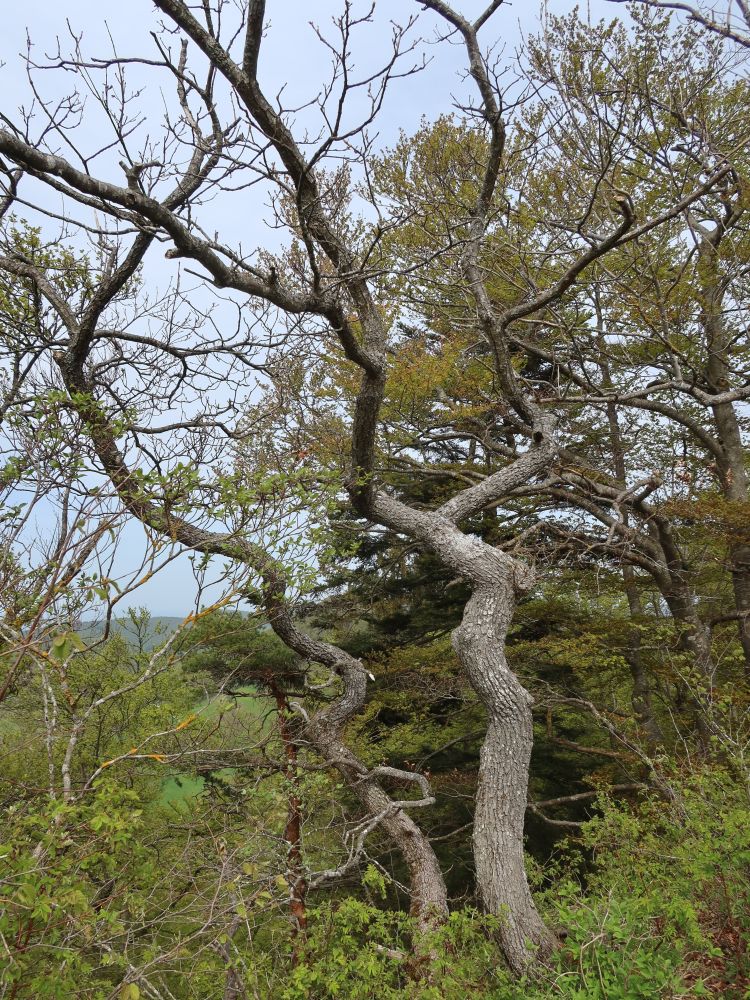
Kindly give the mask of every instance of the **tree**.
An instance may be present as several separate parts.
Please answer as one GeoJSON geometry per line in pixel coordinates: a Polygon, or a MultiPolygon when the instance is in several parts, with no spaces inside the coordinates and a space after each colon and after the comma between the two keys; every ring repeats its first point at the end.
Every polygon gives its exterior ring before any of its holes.
{"type": "MultiPolygon", "coordinates": [[[[533,585],[534,573],[509,544],[499,547],[471,533],[471,519],[527,491],[554,494],[553,472],[566,455],[566,432],[532,380],[518,370],[519,332],[579,308],[578,285],[638,244],[729,183],[733,167],[721,156],[696,166],[687,153],[673,167],[678,180],[655,196],[622,166],[637,148],[623,121],[598,113],[590,123],[602,137],[594,156],[547,194],[562,208],[529,220],[525,192],[566,160],[580,120],[576,94],[557,105],[565,127],[540,143],[533,124],[546,122],[545,89],[524,124],[526,97],[503,90],[479,40],[502,4],[495,0],[473,23],[442,0],[420,2],[440,31],[440,44],[461,41],[474,92],[466,111],[478,139],[468,144],[447,193],[455,218],[433,217],[430,251],[413,265],[416,274],[445,273],[480,339],[490,409],[501,415],[507,443],[497,451],[505,460],[482,477],[465,480],[435,507],[406,502],[385,486],[379,470],[387,388],[406,368],[397,321],[407,322],[413,301],[399,290],[410,273],[387,259],[388,236],[411,223],[410,211],[385,213],[372,178],[370,126],[378,117],[392,82],[410,72],[412,17],[393,30],[392,47],[376,73],[358,78],[352,65],[353,38],[374,17],[345,0],[331,41],[332,71],[315,104],[322,133],[314,142],[262,88],[259,70],[266,10],[263,0],[194,9],[179,0],[156,0],[165,32],[152,38],[157,56],[86,58],[78,49],[55,65],[75,72],[84,87],[94,71],[104,74],[105,113],[112,140],[100,154],[77,145],[73,122],[80,96],[47,108],[41,134],[32,119],[8,115],[0,134],[7,214],[28,186],[37,209],[44,214],[43,187],[62,194],[76,237],[91,236],[84,278],[71,290],[60,287],[71,270],[23,252],[8,235],[0,267],[15,280],[29,283],[61,329],[56,339],[43,327],[31,343],[8,351],[19,360],[16,392],[43,373],[61,390],[65,414],[86,436],[88,453],[130,514],[158,536],[237,567],[235,586],[262,606],[275,633],[303,660],[323,664],[338,678],[332,699],[303,718],[302,736],[344,778],[367,812],[366,830],[379,826],[394,840],[409,866],[413,910],[424,933],[447,912],[445,885],[434,850],[409,812],[434,801],[425,777],[405,767],[366,767],[344,743],[345,727],[365,703],[367,674],[360,660],[303,630],[293,620],[295,593],[305,584],[304,562],[326,559],[326,525],[314,531],[316,515],[340,497],[365,527],[384,527],[430,550],[471,592],[453,636],[454,651],[486,714],[474,824],[474,854],[480,895],[488,912],[501,915],[499,936],[508,964],[519,973],[556,944],[534,905],[524,869],[523,830],[532,739],[532,699],[508,665],[504,646],[518,598],[533,585]],[[285,250],[252,253],[214,231],[207,205],[214,194],[237,206],[244,188],[263,182],[273,195],[273,221],[289,234],[285,250]],[[140,133],[124,77],[130,64],[165,72],[177,94],[159,135],[140,133]],[[139,289],[161,244],[168,259],[189,263],[161,297],[139,289]],[[256,371],[270,406],[264,414],[244,400],[256,371]],[[497,283],[489,261],[500,248],[517,272],[497,283]],[[342,368],[354,386],[351,404],[330,394],[342,368]],[[421,797],[393,798],[385,789],[389,782],[420,790],[421,797]],[[318,390],[305,413],[295,412],[301,385],[318,390]],[[113,182],[110,149],[117,149],[126,182],[113,182]],[[209,293],[225,296],[226,311],[215,319],[209,293]],[[235,332],[224,333],[225,318],[236,307],[235,332]],[[241,405],[249,414],[243,423],[232,416],[241,405]],[[335,449],[344,437],[349,461],[335,449]]],[[[608,485],[580,505],[594,518],[623,491],[608,485]]],[[[692,628],[689,594],[680,591],[689,651],[701,656],[701,633],[692,628]]],[[[643,506],[651,481],[625,494],[643,506]]],[[[585,471],[569,479],[574,488],[592,479],[585,471]]],[[[557,365],[556,356],[539,349],[531,352],[557,365]]]]}
{"type": "MultiPolygon", "coordinates": [[[[651,207],[669,202],[718,157],[732,167],[726,179],[658,231],[625,244],[580,277],[575,297],[555,304],[514,337],[514,357],[522,378],[543,407],[562,411],[560,460],[543,483],[516,490],[517,520],[543,558],[577,552],[583,565],[595,558],[623,567],[628,603],[635,619],[641,619],[645,574],[653,579],[674,620],[687,674],[699,666],[705,695],[693,700],[699,726],[710,730],[711,690],[718,677],[711,632],[720,622],[738,621],[740,642],[745,645],[743,533],[729,510],[728,486],[738,498],[745,480],[741,408],[747,380],[740,322],[747,256],[743,205],[746,83],[735,76],[736,56],[691,27],[674,31],[665,17],[636,16],[634,29],[584,25],[575,16],[550,20],[545,36],[530,44],[531,72],[545,93],[544,106],[531,108],[520,131],[512,184],[523,188],[525,214],[494,234],[485,259],[498,298],[527,280],[527,262],[518,250],[555,218],[555,240],[577,232],[577,218],[563,202],[567,189],[586,190],[584,174],[598,172],[607,161],[651,207]],[[703,504],[716,510],[717,498],[708,499],[714,474],[727,500],[724,535],[734,568],[727,578],[723,553],[692,555],[683,517],[703,504]],[[707,332],[706,245],[701,243],[710,230],[713,242],[731,241],[722,255],[711,253],[714,288],[721,289],[722,305],[712,307],[717,333],[707,332]],[[551,136],[547,173],[522,174],[523,155],[540,131],[551,136]],[[705,580],[710,559],[716,588],[708,595],[705,580]],[[689,58],[690,80],[673,85],[689,58]],[[619,125],[603,132],[601,118],[619,125]],[[650,427],[649,413],[661,422],[650,427]],[[725,426],[714,425],[716,411],[725,426]]],[[[505,458],[513,430],[504,414],[491,409],[471,314],[447,275],[416,264],[433,252],[441,228],[453,226],[460,207],[446,192],[446,175],[466,150],[462,125],[445,121],[401,142],[374,173],[381,197],[392,199],[409,222],[392,238],[390,250],[408,277],[404,294],[422,320],[424,398],[411,387],[411,423],[395,415],[390,437],[394,449],[419,451],[432,465],[409,464],[410,476],[441,476],[444,489],[453,479],[483,476],[505,458]],[[431,363],[448,338],[453,351],[475,356],[474,384],[441,373],[429,383],[431,363]]],[[[631,634],[630,660],[639,715],[653,742],[661,740],[650,704],[649,679],[639,663],[638,624],[631,634]]]]}
{"type": "MultiPolygon", "coordinates": [[[[724,11],[717,10],[715,5],[708,5],[684,2],[680,0],[636,0],[650,7],[686,13],[688,17],[709,31],[746,47],[750,47],[750,8],[745,0],[729,0],[724,11]]],[[[612,0],[612,2],[621,3],[626,0],[612,0]]]]}

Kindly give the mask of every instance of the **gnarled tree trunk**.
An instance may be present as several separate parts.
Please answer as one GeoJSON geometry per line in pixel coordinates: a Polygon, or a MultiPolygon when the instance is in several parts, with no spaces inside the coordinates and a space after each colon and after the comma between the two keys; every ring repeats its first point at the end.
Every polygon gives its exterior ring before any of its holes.
{"type": "Polygon", "coordinates": [[[435,930],[448,914],[447,891],[441,869],[433,848],[425,833],[405,810],[397,806],[376,780],[367,776],[367,770],[341,741],[340,733],[324,719],[314,717],[307,729],[308,738],[320,755],[339,770],[370,816],[381,817],[378,825],[389,837],[403,857],[409,872],[410,914],[415,919],[417,935],[416,948],[417,954],[423,951],[421,940],[435,930]]]}
{"type": "Polygon", "coordinates": [[[508,666],[505,655],[505,639],[515,606],[514,582],[508,566],[499,562],[493,567],[492,553],[486,557],[487,576],[496,578],[476,587],[466,607],[461,625],[453,633],[454,648],[488,716],[487,731],[481,751],[474,825],[474,855],[479,889],[485,910],[502,917],[500,936],[504,954],[514,972],[521,973],[533,957],[544,959],[554,947],[554,938],[539,915],[530,892],[524,865],[523,830],[527,802],[529,766],[533,740],[531,707],[532,699],[508,666]]]}
{"type": "MultiPolygon", "coordinates": [[[[269,592],[267,608],[272,626],[281,639],[299,654],[327,665],[341,677],[343,689],[340,695],[310,718],[304,728],[304,737],[329,764],[337,769],[369,814],[391,839],[404,858],[409,871],[410,911],[416,922],[418,938],[427,935],[447,916],[448,909],[446,886],[436,854],[426,834],[405,810],[408,804],[401,806],[389,796],[377,780],[377,769],[371,772],[343,742],[344,728],[363,706],[366,696],[366,673],[361,663],[342,649],[309,636],[298,629],[292,621],[285,603],[269,592]]],[[[432,797],[416,802],[415,806],[432,804],[432,797]]],[[[402,772],[403,777],[417,778],[412,772],[402,772]]],[[[422,951],[421,943],[416,941],[416,951],[422,951]]],[[[423,779],[422,790],[428,787],[423,779]]]]}
{"type": "Polygon", "coordinates": [[[379,492],[374,500],[374,511],[381,522],[421,540],[471,585],[472,595],[464,610],[462,622],[453,632],[453,646],[470,682],[487,713],[487,731],[481,752],[474,826],[474,853],[478,889],[485,911],[501,916],[500,943],[506,959],[513,972],[522,973],[535,960],[544,960],[557,943],[536,909],[529,887],[524,864],[523,838],[532,740],[532,699],[509,667],[505,655],[505,640],[516,607],[516,595],[530,590],[535,574],[524,564],[475,537],[463,533],[456,523],[473,503],[482,501],[484,493],[530,476],[548,460],[552,445],[548,443],[529,452],[512,467],[477,488],[476,496],[458,496],[433,513],[418,512],[379,492]]]}

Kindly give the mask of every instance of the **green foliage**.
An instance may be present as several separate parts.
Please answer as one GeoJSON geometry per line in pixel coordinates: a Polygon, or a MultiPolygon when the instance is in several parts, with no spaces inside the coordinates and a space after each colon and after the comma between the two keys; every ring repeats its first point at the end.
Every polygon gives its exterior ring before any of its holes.
{"type": "Polygon", "coordinates": [[[399,951],[407,947],[411,926],[406,916],[380,911],[353,898],[314,911],[303,960],[291,973],[291,983],[281,995],[287,1000],[349,996],[359,998],[462,998],[469,995],[492,1000],[673,1000],[695,996],[743,997],[748,972],[746,950],[750,941],[750,810],[746,790],[725,774],[704,770],[682,781],[672,776],[673,802],[655,796],[643,799],[637,809],[602,798],[600,815],[585,825],[580,843],[569,843],[566,853],[548,866],[543,878],[553,881],[542,897],[548,921],[566,935],[550,966],[526,980],[512,982],[491,941],[499,918],[488,919],[471,910],[457,910],[423,947],[423,958],[410,965],[399,951]],[[581,846],[592,860],[581,869],[581,846]]]}
{"type": "MultiPolygon", "coordinates": [[[[240,965],[262,1000],[326,1000],[337,997],[436,1000],[461,1000],[468,995],[488,1000],[669,1000],[703,996],[742,997],[747,976],[746,949],[750,939],[750,813],[746,790],[726,773],[703,770],[681,780],[672,774],[673,801],[646,796],[636,809],[602,798],[600,815],[585,825],[580,845],[574,843],[542,874],[555,882],[541,896],[550,923],[567,934],[550,967],[520,981],[511,980],[494,942],[500,918],[485,917],[470,909],[459,909],[409,956],[414,927],[409,916],[351,895],[310,907],[308,935],[291,954],[271,904],[275,890],[260,889],[248,894],[240,910],[253,936],[236,940],[240,965]],[[591,860],[581,869],[581,846],[591,860]]],[[[4,970],[6,982],[24,984],[20,996],[71,997],[85,981],[92,997],[106,997],[128,970],[116,948],[97,957],[96,941],[117,939],[138,914],[147,915],[158,878],[144,823],[150,822],[133,794],[108,781],[84,804],[69,808],[54,802],[34,816],[26,809],[13,809],[1,850],[6,861],[0,929],[7,941],[28,941],[4,970]],[[113,892],[111,878],[123,888],[113,892]]],[[[200,957],[187,942],[173,960],[192,976],[168,975],[170,990],[180,1000],[207,995],[221,969],[208,955],[200,957]]],[[[161,941],[149,939],[128,954],[128,961],[142,960],[168,946],[170,931],[161,941]]],[[[364,873],[363,885],[378,898],[385,886],[376,868],[364,873]]]]}
{"type": "Polygon", "coordinates": [[[317,908],[311,912],[312,924],[301,961],[291,972],[291,982],[279,995],[285,1000],[327,1000],[338,997],[366,1000],[374,996],[392,1000],[411,996],[426,1000],[459,1000],[468,995],[485,997],[507,995],[487,991],[510,983],[507,974],[501,966],[491,936],[498,920],[481,916],[474,911],[457,911],[451,915],[446,925],[436,930],[424,943],[420,955],[407,959],[410,935],[413,931],[410,920],[404,914],[380,910],[351,897],[337,904],[317,908]]]}
{"type": "Polygon", "coordinates": [[[52,640],[49,656],[53,661],[64,662],[75,652],[80,652],[86,649],[85,643],[77,633],[73,632],[67,632],[56,635],[52,640]]]}
{"type": "Polygon", "coordinates": [[[232,687],[250,684],[263,686],[277,679],[282,687],[301,682],[296,655],[266,626],[261,626],[256,620],[236,611],[218,611],[200,618],[191,629],[183,646],[184,668],[187,673],[204,672],[218,682],[230,680],[232,687]]]}
{"type": "MultiPolygon", "coordinates": [[[[604,423],[601,393],[646,404],[653,374],[700,389],[715,345],[701,328],[708,288],[726,288],[727,386],[748,382],[740,345],[750,243],[746,221],[729,226],[713,256],[694,252],[701,229],[747,201],[747,83],[726,67],[720,45],[651,15],[635,14],[635,27],[584,24],[577,14],[551,21],[545,38],[528,46],[529,95],[514,107],[479,262],[492,304],[509,307],[560,280],[584,246],[596,246],[621,221],[619,189],[629,192],[639,222],[654,217],[699,183],[724,156],[739,162],[731,179],[661,228],[631,241],[581,275],[573,291],[506,335],[511,373],[537,403],[559,409],[561,445],[549,494],[541,501],[525,489],[461,525],[468,534],[554,566],[520,607],[508,636],[506,658],[537,699],[531,797],[551,800],[552,822],[577,831],[564,848],[536,811],[526,827],[530,863],[548,922],[565,935],[549,966],[518,982],[507,974],[496,941],[501,917],[477,913],[469,831],[485,717],[450,644],[470,589],[435,558],[388,531],[363,535],[361,521],[340,514],[346,475],[345,427],[361,383],[340,347],[322,334],[319,355],[290,331],[266,357],[268,385],[253,395],[228,460],[205,466],[194,457],[212,453],[207,420],[194,453],[135,467],[115,484],[135,511],[149,503],[153,530],[171,534],[175,514],[230,528],[221,555],[243,562],[246,538],[280,558],[305,629],[328,635],[362,660],[372,679],[366,705],[342,737],[367,764],[415,765],[428,774],[438,802],[418,814],[440,854],[454,911],[423,940],[406,911],[403,865],[379,828],[369,836],[360,884],[353,869],[327,892],[309,893],[306,932],[291,930],[291,886],[342,862],[341,832],[361,822],[361,806],[339,776],[311,755],[300,719],[331,703],[340,683],[293,656],[266,624],[237,612],[203,613],[163,659],[139,629],[147,616],[131,615],[139,642],[116,636],[92,649],[70,625],[52,626],[21,682],[5,691],[0,786],[0,970],[12,996],[198,1000],[220,995],[235,969],[255,998],[479,1000],[672,1000],[692,996],[749,996],[750,818],[747,796],[747,691],[735,629],[727,549],[747,541],[747,502],[725,496],[732,477],[708,463],[700,425],[709,410],[679,385],[663,397],[682,409],[650,424],[625,407],[604,423]],[[701,676],[686,640],[693,623],[670,615],[679,600],[699,617],[716,652],[716,670],[701,676]],[[662,792],[620,802],[587,791],[624,777],[638,788],[657,783],[662,792]],[[635,694],[637,670],[646,677],[663,740],[646,734],[635,694]],[[665,484],[636,502],[630,484],[653,467],[665,484]],[[670,540],[662,575],[692,588],[685,597],[648,576],[670,540]],[[698,769],[692,763],[699,721],[710,728],[698,769]],[[622,565],[633,558],[630,593],[623,588],[622,565]],[[575,400],[591,388],[594,406],[575,400]]],[[[371,163],[371,189],[380,201],[378,230],[350,215],[348,167],[329,178],[336,219],[367,253],[377,309],[393,332],[375,465],[384,487],[416,508],[428,509],[500,468],[526,444],[498,381],[465,280],[465,248],[484,171],[487,138],[475,119],[440,117],[371,163]]],[[[26,516],[16,491],[64,482],[94,498],[85,450],[72,446],[83,425],[122,438],[136,425],[137,406],[106,404],[107,392],[63,392],[46,378],[3,417],[20,444],[2,460],[3,524],[13,528],[26,516]]],[[[63,342],[59,318],[29,277],[0,275],[0,332],[13,362],[63,342]]],[[[55,294],[79,315],[96,292],[98,275],[88,259],[42,240],[41,230],[11,221],[5,226],[9,252],[41,269],[55,294]]],[[[14,636],[49,609],[49,592],[10,557],[2,606],[14,636]]],[[[307,254],[299,242],[270,274],[303,289],[307,254]]],[[[80,600],[107,600],[116,581],[85,569],[76,579],[80,600]]],[[[127,385],[125,353],[109,363],[102,335],[103,372],[127,385]]],[[[151,414],[155,398],[125,393],[151,414]]],[[[137,290],[138,275],[121,290],[125,300],[137,290]]],[[[2,649],[9,673],[16,652],[2,649]]]]}
{"type": "Polygon", "coordinates": [[[91,945],[98,939],[104,941],[127,931],[139,885],[153,877],[152,863],[141,844],[142,814],[136,793],[111,782],[104,782],[82,804],[66,805],[56,800],[35,808],[20,804],[7,810],[0,847],[3,864],[0,934],[14,946],[5,950],[3,981],[16,989],[16,996],[62,998],[76,995],[83,982],[89,984],[92,997],[103,998],[117,981],[118,969],[123,969],[123,957],[115,952],[97,956],[91,945]],[[126,891],[111,892],[114,877],[124,878],[126,891]]]}
{"type": "Polygon", "coordinates": [[[601,813],[584,826],[580,846],[591,853],[592,863],[582,884],[581,877],[560,879],[547,893],[548,903],[568,935],[556,962],[564,977],[561,995],[576,1000],[585,998],[632,1000],[642,997],[705,996],[743,997],[742,985],[748,974],[746,951],[750,938],[750,807],[746,788],[721,770],[703,768],[685,779],[671,777],[672,801],[650,795],[634,810],[606,799],[600,801],[601,813]]]}

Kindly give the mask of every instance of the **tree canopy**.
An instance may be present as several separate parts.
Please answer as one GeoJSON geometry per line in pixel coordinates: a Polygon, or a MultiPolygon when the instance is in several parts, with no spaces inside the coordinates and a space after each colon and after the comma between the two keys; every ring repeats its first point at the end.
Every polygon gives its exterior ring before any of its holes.
{"type": "Polygon", "coordinates": [[[6,995],[125,998],[404,996],[654,997],[742,995],[747,985],[748,686],[750,682],[750,503],[747,454],[750,131],[746,7],[636,2],[622,21],[544,14],[515,55],[501,49],[504,2],[470,13],[440,0],[407,3],[382,34],[389,6],[342,0],[332,21],[310,29],[330,64],[302,108],[267,90],[264,51],[286,32],[265,0],[152,0],[159,31],[143,30],[139,50],[93,54],[72,28],[70,51],[26,59],[32,104],[6,102],[0,126],[0,407],[2,444],[0,741],[4,752],[2,854],[10,863],[0,905],[6,995]],[[437,115],[396,134],[398,99],[441,51],[460,52],[464,76],[437,115]],[[139,590],[177,559],[195,579],[195,604],[162,629],[136,606],[139,590]],[[255,245],[251,216],[265,223],[267,240],[255,245]],[[52,99],[38,81],[47,72],[60,84],[52,99]]]}

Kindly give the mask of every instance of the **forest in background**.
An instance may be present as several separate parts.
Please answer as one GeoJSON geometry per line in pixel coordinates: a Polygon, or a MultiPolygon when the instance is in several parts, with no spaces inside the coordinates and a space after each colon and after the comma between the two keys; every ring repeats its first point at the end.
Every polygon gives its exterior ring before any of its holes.
{"type": "Polygon", "coordinates": [[[143,51],[93,55],[73,33],[68,53],[28,61],[31,103],[2,107],[0,139],[0,1000],[79,997],[97,1000],[320,1000],[338,998],[637,1000],[750,996],[750,505],[748,456],[750,237],[750,8],[645,2],[614,8],[612,22],[547,14],[515,55],[500,51],[502,0],[470,15],[439,0],[421,0],[390,25],[374,65],[365,56],[383,6],[343,1],[310,35],[330,56],[330,74],[304,109],[263,91],[263,48],[274,35],[274,2],[154,0],[162,31],[143,35],[143,51]],[[466,58],[460,100],[386,148],[376,142],[377,125],[436,47],[452,45],[466,58]],[[181,619],[151,617],[138,598],[178,561],[195,580],[196,602],[181,619]],[[244,247],[221,212],[260,212],[282,242],[244,247]],[[144,105],[145,80],[160,80],[163,108],[144,105]],[[61,88],[45,98],[48,70],[61,88]]]}

